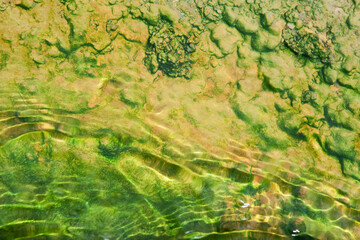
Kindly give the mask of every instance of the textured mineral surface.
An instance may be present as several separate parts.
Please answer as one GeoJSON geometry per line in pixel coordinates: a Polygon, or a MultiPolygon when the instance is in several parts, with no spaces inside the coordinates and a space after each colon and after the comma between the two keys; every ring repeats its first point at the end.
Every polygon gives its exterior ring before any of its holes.
{"type": "Polygon", "coordinates": [[[360,239],[360,0],[45,0],[0,0],[0,239],[153,240],[192,239],[251,240],[355,240],[360,239]]]}

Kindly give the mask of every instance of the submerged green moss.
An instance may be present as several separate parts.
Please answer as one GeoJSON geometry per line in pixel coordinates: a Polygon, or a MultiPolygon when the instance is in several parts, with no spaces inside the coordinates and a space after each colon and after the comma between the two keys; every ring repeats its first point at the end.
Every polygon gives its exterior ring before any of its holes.
{"type": "Polygon", "coordinates": [[[153,73],[160,69],[165,74],[171,77],[184,77],[189,78],[191,73],[191,63],[190,54],[195,52],[195,42],[191,41],[190,37],[177,32],[177,30],[167,22],[163,21],[155,27],[150,27],[150,36],[146,48],[146,55],[144,62],[148,69],[153,73]]]}
{"type": "Polygon", "coordinates": [[[109,0],[99,1],[69,0],[26,1],[0,2],[0,144],[0,239],[285,239],[343,239],[356,240],[359,234],[360,164],[360,57],[358,3],[351,1],[212,0],[208,1],[109,0]]]}

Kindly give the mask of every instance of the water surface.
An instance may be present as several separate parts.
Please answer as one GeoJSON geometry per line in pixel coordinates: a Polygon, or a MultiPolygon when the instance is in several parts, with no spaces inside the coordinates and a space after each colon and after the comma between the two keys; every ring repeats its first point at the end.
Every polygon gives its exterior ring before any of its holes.
{"type": "Polygon", "coordinates": [[[360,239],[360,155],[359,38],[360,28],[359,7],[356,1],[295,1],[219,0],[153,1],[20,0],[0,1],[0,239],[147,239],[269,239],[360,239]]]}

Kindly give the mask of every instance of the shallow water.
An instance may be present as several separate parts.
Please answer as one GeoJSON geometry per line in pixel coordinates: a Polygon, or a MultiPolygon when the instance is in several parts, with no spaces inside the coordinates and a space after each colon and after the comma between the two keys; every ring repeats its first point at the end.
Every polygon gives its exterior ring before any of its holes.
{"type": "Polygon", "coordinates": [[[340,239],[360,240],[360,96],[360,58],[358,3],[349,1],[240,1],[224,0],[150,1],[21,0],[0,2],[0,239],[223,239],[340,239]]]}

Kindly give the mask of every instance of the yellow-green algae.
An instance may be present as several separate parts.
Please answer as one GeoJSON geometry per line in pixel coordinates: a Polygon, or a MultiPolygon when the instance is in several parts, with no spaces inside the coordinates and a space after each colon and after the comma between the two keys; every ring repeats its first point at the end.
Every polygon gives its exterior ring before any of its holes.
{"type": "Polygon", "coordinates": [[[97,1],[75,0],[17,0],[0,1],[0,239],[329,239],[360,239],[360,96],[360,82],[359,1],[229,0],[195,0],[177,1],[155,0],[101,0],[97,1]]]}

